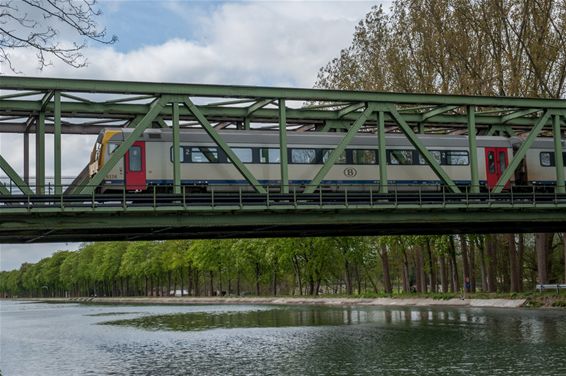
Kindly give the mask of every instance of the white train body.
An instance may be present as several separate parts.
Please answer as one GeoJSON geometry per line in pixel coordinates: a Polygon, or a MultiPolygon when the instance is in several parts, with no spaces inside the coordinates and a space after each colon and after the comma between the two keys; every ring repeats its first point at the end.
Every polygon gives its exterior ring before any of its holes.
{"type": "MultiPolygon", "coordinates": [[[[154,186],[173,186],[172,130],[148,129],[134,144],[123,159],[109,172],[101,185],[101,190],[120,189],[125,185],[127,190],[144,190],[154,186]]],[[[244,188],[250,185],[204,130],[182,130],[180,134],[180,167],[181,185],[186,186],[230,191],[244,188]]],[[[346,151],[330,169],[320,184],[331,189],[343,187],[362,189],[379,184],[379,157],[376,134],[359,134],[353,138],[346,151]]],[[[262,185],[280,186],[279,141],[277,132],[254,131],[220,131],[220,135],[262,185]]],[[[345,135],[341,133],[289,133],[287,137],[289,185],[300,188],[312,180],[320,169],[329,152],[334,149],[345,135]]],[[[386,147],[388,185],[406,189],[417,186],[440,186],[441,180],[420,156],[404,135],[387,134],[386,147]]],[[[471,182],[470,155],[467,136],[418,135],[419,139],[441,165],[445,172],[458,186],[469,186],[471,182]]],[[[477,136],[477,161],[480,185],[493,187],[513,156],[513,143],[509,138],[490,136],[477,136]]],[[[553,166],[541,166],[541,158],[553,158],[553,140],[538,139],[526,155],[528,182],[532,184],[554,184],[557,172],[553,166]],[[545,154],[541,157],[541,153],[552,153],[550,157],[545,154]]],[[[96,173],[108,160],[112,151],[132,133],[131,129],[105,130],[100,135],[91,158],[90,175],[96,173]]],[[[513,176],[509,184],[515,184],[513,176]]]]}

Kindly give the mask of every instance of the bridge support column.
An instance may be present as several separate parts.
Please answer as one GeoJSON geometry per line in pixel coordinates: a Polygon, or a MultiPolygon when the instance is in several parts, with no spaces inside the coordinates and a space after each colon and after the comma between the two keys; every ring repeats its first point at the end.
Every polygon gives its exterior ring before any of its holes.
{"type": "Polygon", "coordinates": [[[180,161],[180,140],[179,117],[179,103],[175,101],[172,105],[172,117],[173,139],[173,170],[174,182],[173,191],[176,195],[181,193],[180,161]]]}
{"type": "Polygon", "coordinates": [[[379,193],[388,193],[388,185],[387,166],[386,145],[385,130],[384,111],[378,111],[378,115],[377,119],[378,125],[378,132],[377,130],[378,138],[378,157],[380,180],[380,184],[379,193]]]}
{"type": "Polygon", "coordinates": [[[43,194],[45,190],[45,111],[40,111],[37,121],[36,126],[36,146],[35,144],[36,152],[36,194],[43,194]]]}
{"type": "Polygon", "coordinates": [[[29,138],[29,131],[26,129],[25,133],[23,135],[23,179],[29,186],[29,179],[30,159],[29,138]]]}
{"type": "Polygon", "coordinates": [[[280,164],[281,186],[281,193],[289,193],[288,168],[287,138],[286,119],[286,110],[285,99],[279,99],[279,131],[280,153],[280,164]]]}
{"type": "Polygon", "coordinates": [[[61,94],[57,90],[54,94],[54,191],[56,195],[62,194],[61,164],[61,94]]]}
{"type": "Polygon", "coordinates": [[[555,155],[556,177],[556,191],[559,193],[566,193],[565,184],[564,170],[564,166],[562,140],[562,136],[560,122],[560,115],[556,114],[553,117],[553,127],[554,147],[555,155]]]}
{"type": "Polygon", "coordinates": [[[477,132],[476,133],[475,111],[475,106],[467,106],[468,134],[469,154],[470,162],[471,178],[471,182],[470,193],[479,193],[480,191],[478,165],[477,140],[476,138],[477,132]]]}

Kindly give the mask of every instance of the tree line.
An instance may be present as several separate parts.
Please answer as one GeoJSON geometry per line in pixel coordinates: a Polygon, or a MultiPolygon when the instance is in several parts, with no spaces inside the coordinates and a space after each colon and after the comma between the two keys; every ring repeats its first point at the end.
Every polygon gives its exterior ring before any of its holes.
{"type": "Polygon", "coordinates": [[[187,295],[192,296],[238,295],[307,295],[334,294],[349,295],[442,292],[517,292],[533,289],[537,282],[566,282],[564,236],[548,234],[526,235],[464,235],[300,238],[130,242],[104,242],[83,244],[78,251],[60,251],[34,264],[25,262],[18,270],[0,272],[0,293],[5,297],[149,296],[187,295]]]}

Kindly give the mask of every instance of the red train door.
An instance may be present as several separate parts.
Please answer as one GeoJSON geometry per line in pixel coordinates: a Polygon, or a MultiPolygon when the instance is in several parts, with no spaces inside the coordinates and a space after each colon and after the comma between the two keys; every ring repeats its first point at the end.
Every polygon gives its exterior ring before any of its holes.
{"type": "MultiPolygon", "coordinates": [[[[490,190],[495,187],[501,176],[507,167],[508,165],[508,152],[507,148],[485,148],[486,166],[487,186],[490,190]]],[[[504,188],[509,188],[510,184],[509,181],[504,188]]]]}
{"type": "Polygon", "coordinates": [[[147,188],[146,179],[146,169],[145,146],[145,142],[141,141],[136,141],[129,149],[126,153],[125,158],[125,182],[127,190],[143,190],[147,188]]]}

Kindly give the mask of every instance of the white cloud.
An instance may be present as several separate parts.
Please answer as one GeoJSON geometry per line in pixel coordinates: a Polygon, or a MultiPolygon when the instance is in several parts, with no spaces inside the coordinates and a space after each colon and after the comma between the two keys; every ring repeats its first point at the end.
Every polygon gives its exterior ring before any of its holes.
{"type": "Polygon", "coordinates": [[[38,72],[32,50],[14,51],[13,60],[18,69],[28,75],[131,80],[237,84],[287,85],[309,87],[314,83],[318,69],[350,43],[355,25],[370,9],[372,2],[242,2],[221,4],[210,12],[194,12],[195,7],[190,3],[174,2],[167,6],[176,8],[178,13],[191,18],[191,23],[198,29],[190,31],[197,36],[195,40],[176,38],[160,45],[154,45],[127,52],[118,52],[111,48],[93,48],[85,51],[89,64],[87,68],[76,70],[56,61],[42,72],[38,72]]]}

